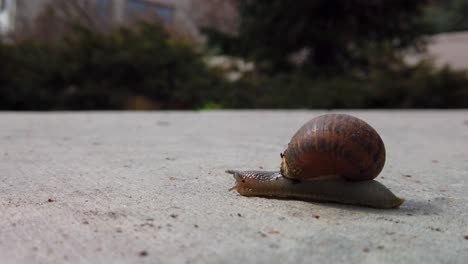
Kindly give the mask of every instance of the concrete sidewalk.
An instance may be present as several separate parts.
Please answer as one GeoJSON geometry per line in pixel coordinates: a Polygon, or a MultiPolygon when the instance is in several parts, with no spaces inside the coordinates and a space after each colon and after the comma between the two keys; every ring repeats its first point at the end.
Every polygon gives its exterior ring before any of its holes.
{"type": "Polygon", "coordinates": [[[202,112],[0,113],[0,263],[403,263],[468,263],[468,111],[369,111],[346,112],[364,119],[379,131],[387,147],[387,164],[378,179],[407,201],[399,210],[380,210],[342,205],[243,197],[227,190],[235,183],[231,176],[224,173],[225,169],[278,169],[280,162],[279,153],[283,151],[295,131],[306,121],[323,112],[317,111],[236,111],[202,112]]]}

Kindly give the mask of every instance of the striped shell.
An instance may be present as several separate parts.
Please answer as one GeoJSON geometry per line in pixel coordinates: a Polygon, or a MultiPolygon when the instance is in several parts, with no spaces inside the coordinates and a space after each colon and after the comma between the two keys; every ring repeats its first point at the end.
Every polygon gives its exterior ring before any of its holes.
{"type": "Polygon", "coordinates": [[[381,171],[385,162],[385,149],[383,141],[375,130],[367,123],[353,116],[342,114],[326,114],[312,119],[301,127],[292,138],[287,148],[282,155],[281,172],[285,177],[303,180],[309,180],[332,175],[338,175],[347,179],[355,181],[368,180],[374,179],[381,171]]]}

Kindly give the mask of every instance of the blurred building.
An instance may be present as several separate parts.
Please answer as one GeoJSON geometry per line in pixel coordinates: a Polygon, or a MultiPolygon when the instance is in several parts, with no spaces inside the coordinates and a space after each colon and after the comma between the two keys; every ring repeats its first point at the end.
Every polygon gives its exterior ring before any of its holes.
{"type": "Polygon", "coordinates": [[[76,9],[75,14],[81,15],[90,16],[105,24],[116,25],[126,24],[137,19],[144,17],[152,16],[156,17],[164,24],[180,31],[197,40],[203,40],[200,31],[200,27],[214,27],[224,32],[236,32],[238,17],[235,6],[235,0],[0,0],[0,35],[4,37],[13,34],[27,34],[32,31],[40,18],[48,7],[52,7],[69,12],[71,11],[67,9],[76,9]]]}
{"type": "Polygon", "coordinates": [[[14,19],[16,11],[15,7],[14,2],[13,0],[0,0],[0,35],[4,36],[5,35],[14,30],[14,19]]]}
{"type": "Polygon", "coordinates": [[[29,0],[0,0],[0,36],[6,37],[16,32],[24,30],[32,26],[34,19],[39,13],[41,9],[48,2],[44,0],[27,1],[29,0]]]}

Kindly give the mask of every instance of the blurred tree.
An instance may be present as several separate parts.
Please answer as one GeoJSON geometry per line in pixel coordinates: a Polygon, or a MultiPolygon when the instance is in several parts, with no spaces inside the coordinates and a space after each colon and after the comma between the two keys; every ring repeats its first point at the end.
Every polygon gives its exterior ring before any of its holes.
{"type": "Polygon", "coordinates": [[[102,33],[81,24],[72,24],[70,29],[61,41],[52,44],[28,40],[10,44],[0,44],[0,61],[9,67],[0,67],[0,109],[19,110],[91,109],[190,109],[199,108],[210,102],[216,102],[217,96],[213,90],[223,88],[224,81],[217,72],[206,67],[200,54],[189,46],[170,38],[168,33],[159,25],[142,22],[131,28],[117,28],[107,33],[102,33]]]}
{"type": "Polygon", "coordinates": [[[449,32],[457,31],[468,30],[468,0],[433,0],[425,9],[425,18],[427,22],[430,26],[429,29],[429,33],[434,34],[434,33],[449,32]]]}
{"type": "Polygon", "coordinates": [[[234,45],[237,55],[246,55],[265,62],[274,72],[292,69],[291,56],[295,54],[304,67],[315,69],[323,73],[340,73],[348,71],[352,68],[360,68],[365,70],[368,66],[368,59],[369,51],[375,54],[374,50],[384,50],[395,54],[404,49],[422,47],[421,34],[427,31],[422,15],[422,9],[428,0],[383,0],[379,1],[357,0],[340,1],[336,0],[291,1],[285,0],[239,0],[239,7],[241,18],[240,33],[236,40],[236,46],[231,41],[211,32],[210,36],[231,50],[234,45]]]}

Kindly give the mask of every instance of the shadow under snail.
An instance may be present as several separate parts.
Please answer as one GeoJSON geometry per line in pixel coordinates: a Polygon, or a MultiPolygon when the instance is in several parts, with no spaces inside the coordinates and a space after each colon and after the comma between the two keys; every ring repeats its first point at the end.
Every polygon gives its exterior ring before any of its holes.
{"type": "Polygon", "coordinates": [[[384,143],[379,135],[369,124],[355,117],[344,114],[326,114],[315,118],[303,125],[292,138],[286,150],[280,154],[282,160],[280,171],[248,171],[226,170],[227,173],[233,174],[237,184],[230,190],[236,189],[238,193],[244,196],[256,196],[272,198],[294,199],[329,202],[358,205],[376,208],[397,208],[405,201],[396,196],[385,186],[374,179],[381,171],[384,165],[386,156],[384,143]]]}

